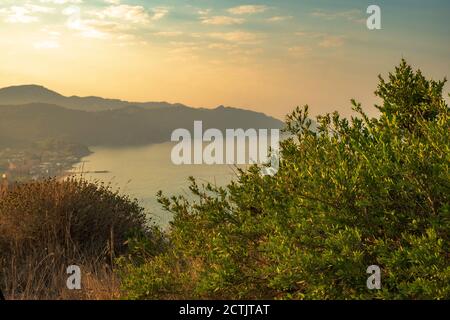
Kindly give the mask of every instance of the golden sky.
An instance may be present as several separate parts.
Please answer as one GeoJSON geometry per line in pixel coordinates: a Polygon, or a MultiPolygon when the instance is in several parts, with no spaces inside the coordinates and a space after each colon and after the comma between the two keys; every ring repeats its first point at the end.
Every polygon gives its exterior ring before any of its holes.
{"type": "Polygon", "coordinates": [[[239,107],[260,111],[281,119],[297,105],[309,104],[313,114],[338,110],[345,115],[351,114],[349,99],[354,98],[361,101],[368,107],[376,101],[373,96],[379,73],[386,74],[403,57],[433,78],[442,78],[450,73],[449,61],[450,51],[448,12],[448,1],[410,1],[407,9],[387,1],[379,1],[382,12],[382,29],[370,31],[366,28],[367,5],[360,1],[279,1],[186,1],[52,0],[18,1],[0,0],[0,87],[23,84],[40,84],[65,95],[92,95],[136,101],[157,101],[180,102],[191,106],[213,108],[219,105],[239,107]]]}

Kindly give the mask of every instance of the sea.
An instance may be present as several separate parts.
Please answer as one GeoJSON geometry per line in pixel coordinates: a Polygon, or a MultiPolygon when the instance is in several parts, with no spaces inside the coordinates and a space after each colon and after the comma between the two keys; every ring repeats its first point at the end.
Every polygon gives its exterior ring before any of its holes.
{"type": "Polygon", "coordinates": [[[237,165],[208,165],[204,164],[196,165],[176,165],[172,162],[171,155],[172,150],[176,143],[171,142],[143,146],[121,147],[90,147],[92,154],[81,159],[80,163],[74,166],[72,174],[83,177],[90,181],[100,181],[110,185],[113,190],[117,190],[121,193],[137,199],[141,206],[145,208],[150,220],[163,228],[167,228],[173,217],[169,212],[165,211],[157,201],[156,193],[161,190],[165,196],[183,195],[190,199],[194,199],[189,190],[188,176],[194,176],[199,183],[211,183],[218,186],[225,186],[237,177],[237,165]]]}

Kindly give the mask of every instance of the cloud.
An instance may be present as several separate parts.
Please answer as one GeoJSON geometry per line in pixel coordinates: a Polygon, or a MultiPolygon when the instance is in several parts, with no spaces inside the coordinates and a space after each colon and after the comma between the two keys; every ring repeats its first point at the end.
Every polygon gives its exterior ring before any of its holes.
{"type": "Polygon", "coordinates": [[[0,13],[4,13],[7,15],[5,19],[5,22],[12,23],[30,23],[38,21],[38,18],[32,15],[30,15],[30,12],[23,7],[12,6],[11,8],[0,11],[0,13]]]}
{"type": "Polygon", "coordinates": [[[24,8],[30,12],[35,13],[51,13],[55,11],[55,9],[50,7],[38,5],[29,4],[25,4],[24,8]]]}
{"type": "Polygon", "coordinates": [[[162,31],[158,32],[155,32],[154,35],[165,37],[175,37],[183,35],[184,33],[180,31],[162,31]]]}
{"type": "Polygon", "coordinates": [[[129,26],[116,22],[112,21],[108,21],[95,19],[88,19],[90,20],[85,20],[85,23],[91,27],[96,29],[102,32],[110,34],[119,34],[119,36],[125,36],[124,32],[128,30],[129,30],[129,26]]]}
{"type": "Polygon", "coordinates": [[[187,47],[181,47],[175,48],[169,51],[169,53],[176,55],[176,54],[183,55],[187,55],[185,54],[192,55],[194,51],[195,52],[201,49],[197,47],[185,46],[187,47]]]}
{"type": "Polygon", "coordinates": [[[161,19],[169,13],[169,9],[164,7],[158,7],[154,8],[149,11],[145,8],[143,6],[137,5],[118,4],[109,6],[102,10],[98,11],[93,11],[92,13],[101,19],[114,19],[132,23],[137,24],[144,24],[161,19]]]}
{"type": "Polygon", "coordinates": [[[61,32],[54,30],[51,29],[47,27],[44,27],[39,30],[44,33],[48,36],[53,38],[57,38],[61,36],[61,32]]]}
{"type": "Polygon", "coordinates": [[[233,44],[227,43],[212,43],[208,45],[208,47],[209,49],[222,50],[222,51],[235,49],[237,46],[233,44]]]}
{"type": "Polygon", "coordinates": [[[86,12],[86,18],[81,16],[81,11],[80,7],[72,6],[66,8],[61,12],[68,17],[66,27],[72,30],[78,31],[81,36],[89,38],[95,38],[99,39],[112,38],[122,40],[133,36],[129,31],[135,29],[135,25],[145,25],[151,21],[158,20],[165,16],[169,12],[168,8],[158,7],[148,10],[142,6],[136,5],[137,6],[120,4],[118,5],[112,5],[98,9],[94,9],[86,12]]]}
{"type": "Polygon", "coordinates": [[[327,34],[326,33],[314,32],[299,31],[294,33],[296,36],[308,39],[311,41],[313,41],[319,46],[323,48],[335,48],[343,46],[345,42],[345,37],[343,36],[339,36],[327,34]]]}
{"type": "Polygon", "coordinates": [[[241,48],[236,48],[229,52],[231,53],[229,54],[236,55],[243,57],[245,56],[249,57],[252,56],[259,54],[263,52],[263,49],[261,48],[249,48],[245,49],[241,48]]]}
{"type": "Polygon", "coordinates": [[[154,13],[151,19],[155,21],[161,19],[166,16],[169,12],[169,9],[168,9],[164,7],[160,7],[152,9],[153,13],[154,13]]]}
{"type": "Polygon", "coordinates": [[[245,14],[252,14],[266,12],[264,11],[268,10],[268,7],[264,5],[242,5],[237,7],[229,8],[227,11],[232,14],[240,15],[245,14]]]}
{"type": "Polygon", "coordinates": [[[212,38],[231,42],[250,43],[252,43],[257,42],[260,38],[258,35],[253,33],[241,31],[237,31],[233,32],[227,32],[213,33],[209,33],[208,36],[212,38]]]}
{"type": "Polygon", "coordinates": [[[34,48],[39,49],[56,49],[60,47],[58,41],[54,40],[44,40],[46,41],[42,41],[34,43],[34,48]]]}
{"type": "Polygon", "coordinates": [[[117,39],[122,40],[127,40],[127,41],[131,40],[135,40],[136,38],[136,36],[131,34],[122,34],[117,36],[117,39]]]}
{"type": "Polygon", "coordinates": [[[59,4],[78,4],[83,3],[83,0],[39,0],[40,3],[44,3],[59,4]]]}
{"type": "Polygon", "coordinates": [[[324,36],[324,37],[320,43],[319,41],[319,46],[326,48],[330,48],[341,47],[344,43],[344,38],[341,36],[324,36]]]}
{"type": "Polygon", "coordinates": [[[168,61],[177,62],[188,62],[193,60],[197,60],[199,57],[198,52],[201,50],[195,42],[171,42],[170,44],[174,47],[168,51],[168,61]]]}
{"type": "MultiPolygon", "coordinates": [[[[167,8],[159,7],[148,10],[142,6],[136,5],[117,4],[109,6],[100,10],[93,10],[86,13],[92,18],[86,19],[81,18],[81,8],[74,6],[63,9],[63,14],[69,16],[66,25],[71,30],[78,31],[81,36],[89,38],[105,39],[106,38],[115,38],[122,40],[134,36],[126,33],[133,29],[132,25],[137,24],[142,25],[163,18],[169,11],[167,8]]],[[[117,1],[110,1],[107,3],[120,3],[117,1]]]]}
{"type": "Polygon", "coordinates": [[[304,57],[308,55],[312,50],[310,47],[299,45],[301,46],[296,46],[288,48],[289,53],[292,55],[296,57],[304,57]]]}
{"type": "Polygon", "coordinates": [[[295,35],[300,37],[307,36],[308,34],[308,33],[303,31],[299,31],[294,33],[295,35]]]}
{"type": "Polygon", "coordinates": [[[208,15],[211,11],[211,9],[199,9],[197,12],[200,16],[204,16],[208,15]]]}
{"type": "Polygon", "coordinates": [[[327,36],[327,34],[318,32],[314,32],[298,31],[293,34],[299,37],[316,38],[322,38],[326,36],[327,36]]]}
{"type": "Polygon", "coordinates": [[[72,30],[79,31],[81,36],[89,38],[104,38],[108,35],[106,32],[100,31],[98,27],[103,23],[105,23],[104,21],[91,19],[89,20],[85,20],[81,18],[81,13],[79,8],[73,6],[66,8],[62,11],[63,15],[67,15],[68,17],[66,24],[66,27],[72,30]]]}
{"type": "Polygon", "coordinates": [[[241,18],[238,18],[226,16],[215,16],[211,17],[205,17],[201,19],[203,24],[216,25],[226,25],[241,24],[245,22],[245,20],[241,18]]]}
{"type": "Polygon", "coordinates": [[[22,6],[12,6],[8,8],[4,8],[0,9],[0,14],[6,15],[5,22],[10,23],[30,23],[35,22],[39,20],[37,14],[41,14],[50,13],[54,11],[54,9],[49,7],[37,5],[30,4],[26,4],[22,6]]]}
{"type": "Polygon", "coordinates": [[[353,10],[343,11],[329,12],[318,10],[311,13],[312,16],[325,19],[326,20],[344,19],[350,21],[354,22],[358,22],[365,21],[362,17],[362,11],[360,10],[355,9],[353,10]]]}
{"type": "Polygon", "coordinates": [[[96,13],[99,18],[104,19],[109,18],[114,19],[118,19],[134,23],[145,23],[149,21],[150,17],[148,13],[144,7],[140,6],[136,6],[126,5],[121,4],[119,5],[110,6],[96,13]]]}
{"type": "Polygon", "coordinates": [[[291,16],[275,16],[268,18],[267,21],[270,22],[279,22],[291,19],[294,17],[291,16]]]}

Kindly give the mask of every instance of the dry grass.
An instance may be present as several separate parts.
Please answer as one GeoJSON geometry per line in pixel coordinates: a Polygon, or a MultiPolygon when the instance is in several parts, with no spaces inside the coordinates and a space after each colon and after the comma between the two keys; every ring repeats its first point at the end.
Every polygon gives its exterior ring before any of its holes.
{"type": "Polygon", "coordinates": [[[5,292],[5,298],[8,300],[112,300],[120,298],[120,282],[113,269],[109,265],[103,264],[103,265],[93,262],[89,264],[79,265],[82,272],[82,285],[81,290],[69,290],[66,285],[68,274],[63,270],[55,270],[47,264],[36,273],[33,269],[33,264],[37,261],[31,261],[30,269],[10,267],[12,277],[6,280],[2,287],[5,292]],[[26,285],[22,286],[17,286],[22,283],[26,285]],[[14,272],[18,272],[17,276],[14,272]]]}
{"type": "Polygon", "coordinates": [[[114,272],[114,262],[116,255],[126,252],[125,242],[131,231],[148,232],[144,211],[135,201],[111,191],[108,186],[77,179],[69,179],[64,181],[48,180],[17,185],[7,190],[0,198],[0,285],[7,299],[119,299],[119,281],[114,272]],[[82,290],[69,290],[65,284],[69,276],[65,271],[69,265],[76,265],[81,268],[82,290]]]}

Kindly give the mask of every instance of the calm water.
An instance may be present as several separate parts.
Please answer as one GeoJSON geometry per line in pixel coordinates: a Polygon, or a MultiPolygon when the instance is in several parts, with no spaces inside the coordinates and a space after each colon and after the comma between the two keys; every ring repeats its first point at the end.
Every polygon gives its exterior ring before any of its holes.
{"type": "Polygon", "coordinates": [[[165,143],[141,147],[114,148],[98,147],[91,147],[93,154],[83,158],[81,163],[75,167],[74,172],[84,172],[83,176],[89,180],[98,180],[111,183],[112,187],[139,200],[140,204],[150,212],[154,221],[164,227],[168,225],[172,215],[162,209],[156,198],[156,193],[161,189],[165,195],[189,195],[189,187],[188,176],[195,176],[199,182],[207,181],[224,186],[236,177],[234,165],[183,165],[179,166],[172,164],[170,156],[174,143],[165,143]],[[93,171],[108,171],[108,173],[93,173],[93,171]]]}

